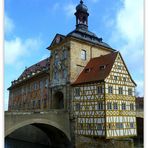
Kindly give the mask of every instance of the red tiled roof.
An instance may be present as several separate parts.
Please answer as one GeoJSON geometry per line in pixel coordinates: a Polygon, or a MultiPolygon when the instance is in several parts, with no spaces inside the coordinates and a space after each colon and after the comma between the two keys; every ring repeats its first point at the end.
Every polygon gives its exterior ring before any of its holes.
{"type": "Polygon", "coordinates": [[[118,53],[119,52],[112,52],[112,53],[98,57],[91,59],[83,70],[80,74],[76,80],[72,85],[81,84],[85,83],[98,81],[103,80],[108,76],[114,63],[116,57],[118,53]]]}
{"type": "Polygon", "coordinates": [[[44,67],[45,68],[49,67],[49,58],[47,58],[35,64],[24,70],[24,71],[20,76],[18,79],[20,79],[28,75],[37,71],[37,70],[42,71],[44,67]]]}

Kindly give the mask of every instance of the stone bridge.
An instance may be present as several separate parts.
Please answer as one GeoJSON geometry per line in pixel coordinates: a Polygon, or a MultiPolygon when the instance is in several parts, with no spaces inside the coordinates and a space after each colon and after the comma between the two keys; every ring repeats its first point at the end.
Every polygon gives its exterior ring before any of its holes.
{"type": "Polygon", "coordinates": [[[43,112],[26,112],[20,111],[16,112],[5,112],[5,137],[9,136],[11,134],[19,129],[28,125],[32,125],[37,127],[46,133],[47,135],[48,136],[52,138],[54,134],[54,138],[57,137],[58,137],[58,139],[62,139],[64,136],[70,143],[71,139],[70,134],[69,113],[67,111],[61,110],[49,110],[51,111],[43,112]],[[60,135],[61,138],[59,138],[59,135],[60,135]]]}

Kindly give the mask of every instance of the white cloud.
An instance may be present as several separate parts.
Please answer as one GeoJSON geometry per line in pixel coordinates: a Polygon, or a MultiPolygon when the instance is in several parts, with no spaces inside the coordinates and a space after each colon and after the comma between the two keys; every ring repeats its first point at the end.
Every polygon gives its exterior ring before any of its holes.
{"type": "Polygon", "coordinates": [[[123,5],[122,6],[117,13],[116,19],[115,20],[113,24],[115,25],[115,29],[113,31],[112,38],[111,36],[111,41],[122,54],[128,67],[130,68],[129,70],[136,78],[137,88],[140,94],[143,94],[143,82],[144,76],[142,75],[144,70],[144,49],[143,26],[143,16],[144,18],[143,9],[143,0],[121,0],[121,1],[123,5]]]}
{"type": "Polygon", "coordinates": [[[121,47],[122,52],[125,57],[130,57],[128,61],[133,65],[133,68],[136,65],[141,66],[142,68],[144,67],[143,62],[144,56],[143,51],[144,53],[143,33],[143,1],[141,0],[124,0],[124,6],[119,12],[117,16],[117,23],[116,21],[117,26],[117,30],[119,34],[120,37],[118,38],[125,41],[125,44],[121,47]]]}
{"type": "Polygon", "coordinates": [[[5,64],[7,64],[12,65],[17,63],[15,62],[19,62],[19,59],[20,61],[22,57],[25,57],[35,52],[35,50],[39,48],[41,44],[41,41],[38,39],[26,39],[24,42],[21,38],[17,37],[15,39],[11,40],[5,40],[4,46],[5,48],[5,64]]]}
{"type": "Polygon", "coordinates": [[[67,16],[71,17],[72,15],[72,18],[76,10],[75,9],[76,5],[74,4],[67,4],[64,8],[65,11],[67,16]]]}
{"type": "Polygon", "coordinates": [[[117,28],[120,33],[124,39],[125,37],[126,39],[131,41],[134,40],[134,41],[138,39],[143,39],[143,0],[124,0],[124,6],[119,12],[117,18],[117,28]]]}
{"type": "Polygon", "coordinates": [[[6,33],[10,33],[14,30],[15,26],[14,23],[12,19],[6,15],[5,14],[4,21],[4,25],[5,33],[8,34],[6,33]]]}

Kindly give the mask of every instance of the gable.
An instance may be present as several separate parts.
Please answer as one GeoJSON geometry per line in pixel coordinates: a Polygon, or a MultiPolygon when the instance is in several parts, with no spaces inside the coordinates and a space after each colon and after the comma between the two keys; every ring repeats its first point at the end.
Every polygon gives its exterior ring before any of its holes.
{"type": "Polygon", "coordinates": [[[108,76],[105,80],[106,82],[113,83],[124,84],[132,86],[136,86],[136,84],[133,80],[124,61],[120,53],[119,52],[115,60],[111,70],[108,76]],[[115,76],[117,79],[118,80],[115,80],[115,76]]]}
{"type": "Polygon", "coordinates": [[[60,34],[56,34],[56,35],[48,48],[47,46],[47,49],[50,50],[50,48],[54,46],[59,44],[60,43],[64,40],[65,36],[60,34]]]}
{"type": "Polygon", "coordinates": [[[104,81],[105,79],[109,74],[112,68],[114,62],[118,53],[117,52],[113,52],[105,55],[90,59],[90,60],[86,66],[80,74],[76,80],[72,85],[75,85],[79,84],[95,82],[100,81],[104,81]]]}

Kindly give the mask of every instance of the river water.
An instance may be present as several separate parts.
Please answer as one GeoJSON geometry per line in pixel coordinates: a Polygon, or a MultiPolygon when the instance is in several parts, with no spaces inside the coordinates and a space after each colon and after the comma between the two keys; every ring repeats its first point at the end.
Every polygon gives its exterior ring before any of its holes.
{"type": "MultiPolygon", "coordinates": [[[[18,140],[10,139],[11,138],[6,138],[5,143],[5,148],[52,148],[54,147],[44,146],[46,145],[35,144],[31,143],[18,140]]],[[[134,148],[144,148],[142,141],[138,141],[140,142],[135,142],[134,145],[135,145],[134,148]]]]}
{"type": "Polygon", "coordinates": [[[42,145],[38,144],[34,144],[29,142],[19,141],[21,140],[16,140],[8,138],[6,138],[5,143],[5,148],[49,148],[49,146],[42,145]]]}

